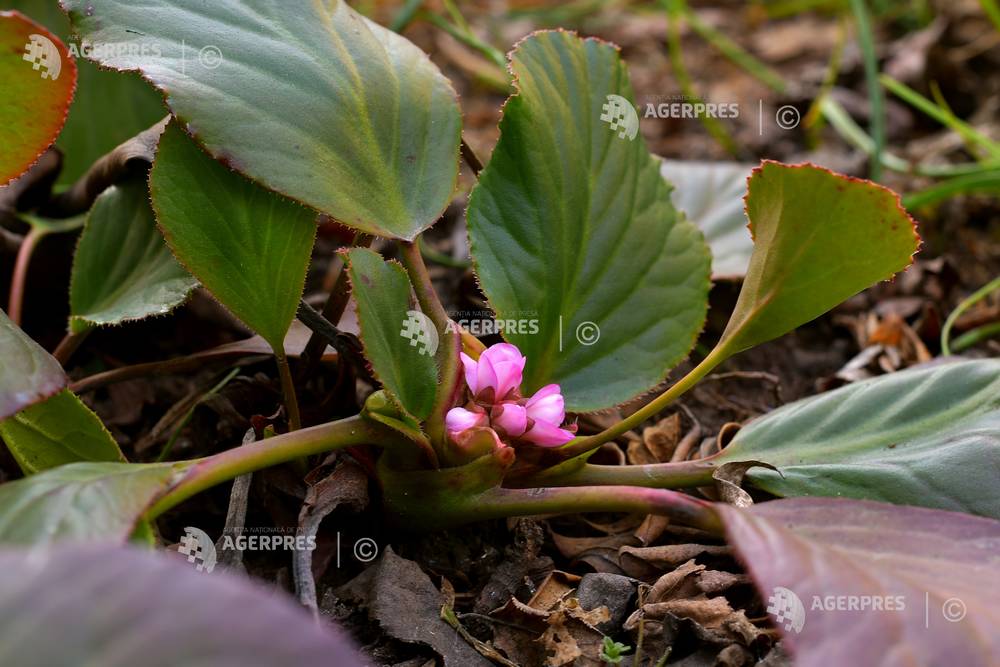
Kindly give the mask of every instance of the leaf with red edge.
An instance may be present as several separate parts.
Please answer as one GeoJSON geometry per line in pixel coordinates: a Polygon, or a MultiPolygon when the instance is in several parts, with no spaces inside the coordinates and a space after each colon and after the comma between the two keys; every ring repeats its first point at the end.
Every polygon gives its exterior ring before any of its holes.
{"type": "Polygon", "coordinates": [[[5,184],[24,173],[55,140],[64,125],[76,86],[77,74],[76,65],[63,42],[45,28],[16,11],[0,11],[0,79],[3,89],[0,106],[0,186],[5,184]]]}
{"type": "Polygon", "coordinates": [[[838,665],[961,665],[965,667],[995,664],[1000,647],[1000,522],[966,514],[856,500],[821,498],[769,501],[744,510],[719,505],[729,541],[748,568],[799,667],[838,665]]]}
{"type": "Polygon", "coordinates": [[[741,293],[718,347],[729,355],[778,337],[816,318],[862,290],[909,267],[920,241],[914,220],[904,210],[897,194],[872,182],[841,175],[811,164],[787,165],[765,159],[750,175],[745,203],[755,244],[741,293]]]}
{"type": "Polygon", "coordinates": [[[67,378],[59,362],[33,340],[9,319],[4,311],[0,309],[0,420],[5,419],[25,408],[49,397],[62,390],[67,385],[67,378]]]}

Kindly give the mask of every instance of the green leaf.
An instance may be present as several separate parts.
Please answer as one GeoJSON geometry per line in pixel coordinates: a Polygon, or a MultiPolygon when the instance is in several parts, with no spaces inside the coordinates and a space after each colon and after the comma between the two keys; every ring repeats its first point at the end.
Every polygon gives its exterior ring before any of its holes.
{"type": "Polygon", "coordinates": [[[887,279],[908,266],[920,243],[914,222],[902,207],[898,194],[872,182],[843,176],[810,164],[790,166],[767,160],[754,170],[749,182],[746,208],[755,247],[740,296],[718,347],[732,354],[777,337],[817,317],[874,283],[887,279]]]}
{"type": "Polygon", "coordinates": [[[660,173],[673,187],[672,200],[675,207],[699,227],[710,247],[712,255],[712,273],[714,278],[740,278],[745,275],[754,246],[748,229],[743,200],[753,165],[730,162],[706,162],[662,159],[660,173]]]}
{"type": "Polygon", "coordinates": [[[139,71],[165,94],[169,108],[213,156],[268,187],[330,215],[349,226],[375,234],[411,239],[438,218],[453,194],[457,178],[461,120],[456,95],[446,79],[423,52],[408,41],[361,16],[343,2],[333,0],[292,4],[262,0],[153,0],[137,5],[129,0],[65,0],[73,24],[83,37],[95,43],[136,45],[133,53],[102,52],[94,56],[106,67],[139,71]]]}
{"type": "Polygon", "coordinates": [[[470,199],[468,215],[472,253],[480,281],[499,320],[538,320],[503,333],[526,354],[525,390],[533,391],[550,382],[560,383],[568,411],[592,411],[622,403],[662,381],[669,369],[687,354],[701,328],[706,312],[710,257],[698,228],[678,215],[670,202],[670,187],[659,175],[659,161],[648,153],[641,134],[629,139],[624,128],[613,130],[601,117],[610,95],[632,98],[625,65],[613,45],[563,32],[539,32],[521,42],[510,56],[518,92],[505,103],[500,140],[470,199]]]}
{"type": "Polygon", "coordinates": [[[759,418],[740,430],[715,461],[761,460],[776,466],[781,474],[755,468],[747,473],[754,485],[780,496],[842,496],[968,512],[1000,519],[1000,491],[996,483],[1000,469],[1000,360],[975,360],[904,371],[845,386],[837,390],[790,404],[759,418]]]}
{"type": "Polygon", "coordinates": [[[67,383],[67,378],[59,362],[28,336],[8,318],[4,311],[0,310],[0,390],[0,421],[37,402],[49,397],[63,389],[67,383]]]}
{"type": "MultiPolygon", "coordinates": [[[[160,95],[152,89],[136,74],[104,70],[82,58],[74,58],[78,71],[77,90],[65,125],[56,142],[63,155],[63,167],[58,180],[58,184],[72,184],[99,158],[165,116],[167,112],[160,95]]],[[[19,11],[45,26],[68,44],[76,46],[78,52],[82,44],[72,40],[70,23],[65,13],[60,10],[58,0],[7,0],[3,5],[19,11]]]]}
{"type": "Polygon", "coordinates": [[[316,231],[315,215],[312,211],[265,190],[210,159],[173,121],[164,132],[150,176],[150,190],[157,221],[173,253],[215,297],[241,320],[265,339],[276,350],[280,350],[301,298],[307,268],[316,231]]]}
{"type": "Polygon", "coordinates": [[[179,473],[180,467],[176,464],[72,463],[47,470],[29,477],[0,485],[0,543],[9,543],[39,545],[59,541],[115,541],[123,543],[129,538],[143,514],[160,495],[166,491],[179,473]]]}
{"type": "Polygon", "coordinates": [[[97,415],[88,408],[69,390],[64,390],[45,401],[28,407],[17,414],[0,422],[0,435],[24,473],[29,475],[64,464],[89,461],[126,461],[118,446],[97,415]]]}
{"type": "Polygon", "coordinates": [[[0,187],[24,173],[55,140],[64,124],[76,85],[77,72],[75,63],[62,42],[44,27],[17,12],[0,11],[0,79],[3,83],[3,92],[0,101],[0,187]]]}
{"type": "Polygon", "coordinates": [[[90,211],[74,257],[70,291],[71,316],[69,328],[76,333],[92,326],[111,325],[166,313],[182,303],[198,282],[175,260],[156,226],[144,180],[136,179],[108,188],[98,197],[90,211]]]}
{"type": "Polygon", "coordinates": [[[349,641],[329,623],[318,623],[286,594],[260,586],[244,577],[217,569],[208,576],[179,556],[105,545],[92,545],[41,549],[0,549],[0,616],[8,620],[0,631],[0,665],[127,667],[134,664],[149,667],[252,665],[256,667],[317,666],[359,667],[363,664],[349,641]]]}
{"type": "Polygon", "coordinates": [[[349,274],[358,316],[365,355],[371,365],[375,375],[406,412],[419,419],[424,419],[429,415],[433,406],[438,379],[434,356],[437,340],[437,333],[429,319],[410,307],[411,285],[404,269],[397,262],[386,262],[376,253],[368,249],[356,248],[347,253],[349,274]],[[402,335],[408,326],[415,327],[419,325],[420,331],[414,330],[411,335],[402,335]]]}
{"type": "Polygon", "coordinates": [[[1000,570],[997,566],[997,546],[1000,542],[1000,522],[966,514],[845,499],[818,498],[781,500],[757,504],[746,510],[717,504],[726,528],[727,540],[741,560],[773,618],[796,667],[827,667],[831,665],[992,665],[1000,648],[1000,606],[1000,570]]]}

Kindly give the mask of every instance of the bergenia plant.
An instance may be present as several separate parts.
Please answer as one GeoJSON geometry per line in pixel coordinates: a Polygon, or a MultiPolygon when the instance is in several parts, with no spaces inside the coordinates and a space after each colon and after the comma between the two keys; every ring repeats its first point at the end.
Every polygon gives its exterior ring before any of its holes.
{"type": "MultiPolygon", "coordinates": [[[[803,600],[832,595],[905,595],[907,608],[894,615],[815,614],[800,633],[778,622],[798,665],[859,664],[888,664],[906,657],[916,664],[986,664],[997,650],[1000,508],[995,466],[1000,404],[1000,361],[955,361],[876,378],[780,408],[744,427],[718,455],[687,461],[628,465],[592,464],[595,452],[649,422],[729,357],[792,331],[859,292],[906,269],[920,244],[915,223],[890,189],[809,164],[760,163],[746,181],[745,212],[753,245],[735,307],[720,338],[702,337],[714,260],[700,228],[675,208],[663,165],[627,123],[633,97],[626,65],[615,45],[562,31],[541,31],[524,38],[508,55],[512,90],[503,108],[499,142],[484,168],[463,141],[461,111],[451,83],[416,46],[338,1],[61,0],[75,35],[93,45],[130,44],[130,49],[91,48],[85,56],[132,85],[134,71],[162,96],[167,117],[102,157],[69,188],[48,193],[20,214],[41,231],[62,220],[83,228],[73,265],[68,335],[52,357],[17,326],[25,293],[23,265],[0,329],[0,435],[26,476],[0,485],[0,543],[51,553],[71,542],[154,540],[156,519],[201,491],[257,470],[289,462],[300,476],[332,451],[350,449],[378,481],[386,523],[423,531],[501,517],[606,511],[654,513],[727,539],[765,599],[776,586],[794,590],[803,600]],[[260,338],[242,348],[247,356],[271,349],[283,390],[282,415],[259,443],[221,443],[222,452],[194,460],[128,461],[100,421],[76,395],[148,372],[188,372],[209,356],[88,374],[72,363],[95,330],[173,311],[199,284],[260,338]],[[505,341],[486,345],[450,318],[425,265],[420,239],[456,197],[461,155],[475,180],[465,212],[475,276],[498,321],[530,312],[538,327],[504,331],[505,341]],[[318,223],[334,220],[354,233],[320,311],[301,301],[318,223]],[[330,421],[334,408],[300,410],[297,398],[323,358],[367,395],[359,414],[330,421]],[[969,610],[959,624],[924,611],[959,597],[969,610]],[[781,498],[753,505],[742,484],[781,498]],[[308,345],[294,343],[297,318],[314,332],[308,345]],[[630,404],[600,423],[578,417],[630,404]]],[[[45,149],[59,136],[76,84],[76,66],[60,38],[16,11],[0,14],[0,176],[18,209],[18,189],[45,169],[45,149]],[[23,59],[22,45],[33,40],[47,48],[50,81],[23,59]]],[[[0,581],[23,576],[12,566],[0,581]]]]}

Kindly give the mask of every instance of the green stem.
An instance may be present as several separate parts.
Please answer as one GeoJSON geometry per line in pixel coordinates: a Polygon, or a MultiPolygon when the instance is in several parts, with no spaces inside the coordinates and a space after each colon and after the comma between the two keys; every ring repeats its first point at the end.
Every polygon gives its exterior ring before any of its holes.
{"type": "MultiPolygon", "coordinates": [[[[1000,162],[929,165],[914,164],[888,151],[883,151],[881,159],[882,166],[897,172],[932,177],[948,177],[979,173],[1000,167],[1000,162]]],[[[822,114],[834,129],[847,141],[870,156],[875,156],[875,145],[873,141],[836,100],[827,95],[820,104],[822,114]]]]}
{"type": "Polygon", "coordinates": [[[74,333],[67,334],[52,353],[55,358],[65,368],[69,361],[94,328],[90,327],[74,333]]]}
{"type": "Polygon", "coordinates": [[[995,290],[1000,289],[1000,276],[987,284],[962,301],[952,312],[946,320],[941,333],[941,346],[943,355],[951,355],[950,342],[950,336],[952,328],[960,315],[973,305],[984,298],[995,290]]]}
{"type": "Polygon", "coordinates": [[[934,103],[905,84],[883,74],[880,78],[881,83],[894,94],[924,114],[960,135],[967,144],[973,147],[977,146],[987,151],[993,160],[1000,159],[1000,145],[978,131],[973,127],[956,116],[947,108],[934,103]]]}
{"type": "MultiPolygon", "coordinates": [[[[675,491],[627,486],[581,486],[574,487],[521,489],[493,488],[458,505],[449,507],[442,515],[430,519],[438,526],[443,519],[452,524],[501,518],[550,514],[597,512],[624,512],[662,515],[677,523],[702,529],[717,534],[723,534],[722,523],[711,504],[675,491]]],[[[429,513],[435,508],[421,508],[429,513]]]]}
{"type": "Polygon", "coordinates": [[[851,5],[855,18],[862,55],[869,99],[870,131],[874,149],[870,165],[870,176],[873,181],[877,181],[881,178],[882,162],[882,155],[885,149],[885,130],[884,97],[879,81],[879,71],[870,19],[864,0],[851,0],[851,5]]]}
{"type": "Polygon", "coordinates": [[[183,476],[149,511],[149,517],[153,518],[200,492],[241,475],[295,460],[303,459],[311,455],[358,445],[370,444],[411,446],[400,440],[389,430],[359,416],[349,418],[304,429],[273,437],[250,445],[238,447],[194,461],[187,469],[183,476]]]}
{"type": "Polygon", "coordinates": [[[993,193],[1000,191],[1000,169],[995,169],[954,177],[924,189],[904,196],[903,201],[904,207],[911,210],[932,204],[949,198],[955,195],[976,191],[983,191],[993,193]]]}
{"type": "Polygon", "coordinates": [[[443,443],[445,439],[444,416],[453,405],[460,387],[460,374],[459,351],[461,347],[460,337],[447,314],[436,293],[419,248],[419,242],[400,243],[403,262],[422,310],[431,320],[440,333],[441,344],[437,353],[437,360],[440,371],[440,383],[432,412],[426,423],[428,435],[435,444],[443,443]]]}
{"type": "Polygon", "coordinates": [[[544,471],[520,481],[517,486],[552,486],[562,487],[624,485],[640,487],[677,489],[703,486],[712,484],[712,473],[717,467],[709,458],[700,460],[640,465],[597,465],[586,463],[563,470],[558,466],[544,471]]]}
{"type": "Polygon", "coordinates": [[[275,358],[277,365],[288,415],[289,429],[295,431],[301,429],[301,420],[298,401],[293,378],[291,372],[287,356],[283,350],[278,352],[276,348],[275,354],[275,358]]]}
{"type": "Polygon", "coordinates": [[[566,458],[570,458],[593,451],[603,444],[620,436],[657,414],[690,389],[730,355],[727,349],[720,345],[715,348],[691,371],[655,399],[628,417],[609,428],[595,435],[577,438],[557,451],[566,458]]]}
{"type": "Polygon", "coordinates": [[[955,340],[951,347],[953,351],[960,352],[987,339],[1000,335],[1000,322],[994,322],[992,323],[983,325],[967,332],[955,340]]]}

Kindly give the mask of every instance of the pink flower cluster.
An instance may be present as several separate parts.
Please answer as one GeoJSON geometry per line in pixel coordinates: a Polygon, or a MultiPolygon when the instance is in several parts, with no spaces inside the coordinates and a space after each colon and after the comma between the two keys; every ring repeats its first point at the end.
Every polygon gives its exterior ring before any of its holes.
{"type": "Polygon", "coordinates": [[[465,407],[452,408],[446,415],[446,428],[451,439],[460,445],[471,436],[486,429],[498,437],[496,442],[527,443],[547,447],[562,445],[574,437],[572,432],[561,427],[565,417],[564,400],[558,384],[550,384],[542,388],[529,398],[522,398],[520,388],[526,359],[514,344],[501,343],[492,346],[483,352],[478,362],[461,352],[465,378],[471,397],[465,407]]]}

